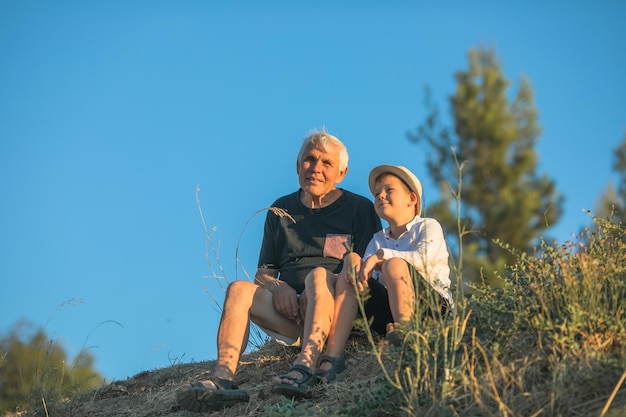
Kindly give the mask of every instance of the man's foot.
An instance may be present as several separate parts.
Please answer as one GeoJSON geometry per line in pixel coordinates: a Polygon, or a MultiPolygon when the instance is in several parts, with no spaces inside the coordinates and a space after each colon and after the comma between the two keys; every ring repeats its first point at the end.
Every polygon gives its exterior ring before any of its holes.
{"type": "Polygon", "coordinates": [[[309,393],[309,388],[319,383],[318,379],[312,372],[310,368],[302,365],[293,365],[289,372],[287,374],[274,377],[273,382],[274,383],[273,392],[290,397],[307,397],[309,393]]]}
{"type": "Polygon", "coordinates": [[[214,377],[205,381],[192,383],[183,387],[177,394],[177,401],[180,407],[188,411],[195,412],[202,412],[218,410],[240,403],[249,401],[249,394],[244,390],[239,389],[238,386],[231,381],[214,377]]]}

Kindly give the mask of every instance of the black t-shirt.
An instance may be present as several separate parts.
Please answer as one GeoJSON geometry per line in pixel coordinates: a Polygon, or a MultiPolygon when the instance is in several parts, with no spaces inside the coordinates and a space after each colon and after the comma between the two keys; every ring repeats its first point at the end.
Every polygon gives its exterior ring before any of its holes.
{"type": "Polygon", "coordinates": [[[279,216],[270,210],[267,214],[264,229],[264,234],[260,252],[258,266],[278,270],[280,279],[286,282],[300,294],[304,288],[304,278],[311,269],[320,266],[336,273],[341,271],[343,257],[350,249],[362,256],[372,235],[381,229],[381,222],[374,209],[372,202],[364,197],[342,189],[342,195],[329,206],[317,209],[306,208],[300,201],[300,191],[281,197],[271,205],[283,209],[294,219],[295,223],[288,216],[279,216]]]}

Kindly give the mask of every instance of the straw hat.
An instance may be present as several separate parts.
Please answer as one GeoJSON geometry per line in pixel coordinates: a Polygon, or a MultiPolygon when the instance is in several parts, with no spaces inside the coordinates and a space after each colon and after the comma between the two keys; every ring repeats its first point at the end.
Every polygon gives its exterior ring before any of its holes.
{"type": "Polygon", "coordinates": [[[408,185],[409,189],[417,194],[418,198],[418,205],[416,205],[416,214],[421,215],[421,209],[422,187],[420,182],[416,176],[413,173],[403,166],[381,165],[376,167],[370,172],[368,181],[370,190],[375,195],[375,183],[377,178],[382,174],[387,173],[395,175],[408,185]]]}

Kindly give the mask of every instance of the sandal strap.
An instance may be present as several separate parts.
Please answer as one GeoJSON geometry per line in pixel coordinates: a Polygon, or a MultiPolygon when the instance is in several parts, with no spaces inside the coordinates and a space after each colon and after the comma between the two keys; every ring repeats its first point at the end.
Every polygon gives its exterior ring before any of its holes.
{"type": "Polygon", "coordinates": [[[212,381],[215,386],[217,390],[237,390],[239,389],[238,385],[234,383],[234,381],[229,380],[215,377],[211,377],[207,379],[211,381],[212,381]]]}
{"type": "Polygon", "coordinates": [[[299,386],[305,384],[308,380],[312,378],[313,372],[311,368],[298,364],[294,364],[291,368],[287,374],[279,376],[282,379],[289,379],[299,386]],[[289,376],[289,372],[292,372],[293,370],[302,374],[302,377],[296,378],[289,376]]]}
{"type": "Polygon", "coordinates": [[[323,377],[326,381],[327,384],[336,380],[338,375],[343,372],[347,369],[346,364],[346,358],[345,353],[338,357],[334,357],[326,355],[322,355],[320,358],[320,366],[324,363],[330,363],[332,367],[326,370],[319,369],[316,371],[316,375],[320,381],[323,377]]]}
{"type": "Polygon", "coordinates": [[[320,358],[320,365],[324,363],[330,363],[333,368],[338,364],[336,363],[342,364],[340,363],[345,362],[345,353],[338,357],[334,357],[326,355],[322,355],[320,358]]]}
{"type": "Polygon", "coordinates": [[[290,372],[292,371],[296,371],[301,373],[302,375],[303,373],[303,378],[300,379],[304,381],[311,377],[312,373],[314,372],[310,368],[303,365],[297,364],[296,364],[291,367],[290,372]]]}

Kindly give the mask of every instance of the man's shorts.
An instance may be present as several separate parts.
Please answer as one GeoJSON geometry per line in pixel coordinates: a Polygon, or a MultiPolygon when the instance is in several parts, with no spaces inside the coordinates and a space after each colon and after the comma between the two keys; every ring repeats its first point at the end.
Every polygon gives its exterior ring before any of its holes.
{"type": "Polygon", "coordinates": [[[278,343],[284,346],[293,347],[299,347],[301,344],[301,336],[296,339],[291,338],[280,334],[265,328],[257,325],[257,327],[278,343]]]}

